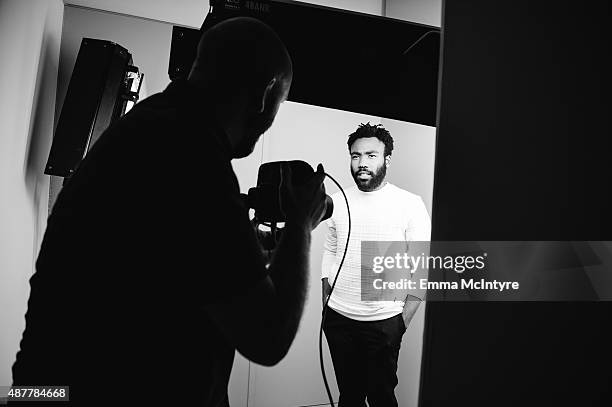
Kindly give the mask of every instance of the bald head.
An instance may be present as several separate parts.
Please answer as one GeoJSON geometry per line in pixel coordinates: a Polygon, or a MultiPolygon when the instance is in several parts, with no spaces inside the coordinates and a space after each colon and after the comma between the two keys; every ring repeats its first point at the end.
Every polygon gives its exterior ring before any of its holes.
{"type": "Polygon", "coordinates": [[[203,97],[211,98],[215,101],[217,118],[227,133],[235,158],[243,157],[251,153],[260,135],[270,127],[278,111],[280,105],[287,97],[292,79],[292,62],[286,48],[280,39],[270,27],[255,18],[239,17],[223,21],[215,25],[203,34],[198,45],[197,55],[188,78],[189,82],[204,90],[203,97]]]}
{"type": "Polygon", "coordinates": [[[291,81],[292,75],[292,63],[285,46],[275,32],[268,26],[257,19],[246,17],[237,17],[220,22],[208,30],[203,34],[198,46],[196,59],[193,64],[189,77],[189,81],[221,87],[224,92],[240,87],[259,88],[267,86],[268,82],[275,77],[277,81],[291,81]]]}

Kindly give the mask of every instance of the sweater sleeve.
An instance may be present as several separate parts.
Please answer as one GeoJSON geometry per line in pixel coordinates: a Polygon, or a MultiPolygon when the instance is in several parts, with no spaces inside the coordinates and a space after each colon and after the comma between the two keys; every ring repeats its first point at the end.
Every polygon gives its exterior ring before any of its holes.
{"type": "Polygon", "coordinates": [[[332,217],[326,221],[328,228],[323,248],[322,264],[321,269],[321,278],[328,278],[333,274],[333,270],[336,265],[337,237],[335,223],[332,217]]]}
{"type": "Polygon", "coordinates": [[[430,241],[431,235],[431,220],[422,198],[418,197],[418,199],[411,207],[411,211],[406,229],[406,241],[430,241]]]}
{"type": "MultiPolygon", "coordinates": [[[[412,207],[406,231],[406,241],[425,242],[430,241],[431,235],[431,223],[430,218],[424,203],[421,197],[418,197],[418,199],[412,207]]],[[[423,300],[426,298],[426,289],[412,289],[406,299],[406,301],[423,300]]],[[[419,280],[428,278],[428,270],[422,266],[415,272],[411,273],[411,279],[417,281],[417,288],[419,280]]],[[[429,247],[424,248],[425,255],[429,256],[429,247]]]]}

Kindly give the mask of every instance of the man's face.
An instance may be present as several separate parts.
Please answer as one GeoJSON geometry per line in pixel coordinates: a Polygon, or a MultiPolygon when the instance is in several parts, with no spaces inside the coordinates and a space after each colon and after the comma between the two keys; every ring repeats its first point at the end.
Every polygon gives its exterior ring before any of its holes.
{"type": "Polygon", "coordinates": [[[251,154],[260,136],[270,128],[282,103],[287,99],[291,83],[290,79],[279,82],[272,90],[263,112],[257,112],[248,119],[246,124],[245,135],[242,140],[236,148],[235,154],[236,158],[242,158],[251,154]]]}
{"type": "Polygon", "coordinates": [[[360,138],[354,141],[350,149],[351,159],[351,172],[357,186],[361,190],[367,192],[373,191],[379,189],[385,178],[387,165],[384,154],[385,144],[376,137],[369,137],[365,138],[360,138]]]}

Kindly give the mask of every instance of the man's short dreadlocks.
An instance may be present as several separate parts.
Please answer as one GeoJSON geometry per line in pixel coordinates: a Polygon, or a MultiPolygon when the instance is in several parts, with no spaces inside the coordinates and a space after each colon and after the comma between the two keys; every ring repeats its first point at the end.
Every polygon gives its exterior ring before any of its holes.
{"type": "Polygon", "coordinates": [[[393,139],[388,131],[380,124],[372,125],[368,122],[367,124],[360,123],[357,129],[354,133],[350,134],[347,143],[349,151],[354,141],[360,138],[376,137],[377,138],[384,143],[385,147],[384,154],[386,156],[391,155],[393,150],[393,139]]]}

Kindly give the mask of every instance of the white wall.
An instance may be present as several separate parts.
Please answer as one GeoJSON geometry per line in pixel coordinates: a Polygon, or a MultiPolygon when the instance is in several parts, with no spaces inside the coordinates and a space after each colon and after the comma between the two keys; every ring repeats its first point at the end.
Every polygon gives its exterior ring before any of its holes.
{"type": "Polygon", "coordinates": [[[307,3],[330,7],[375,15],[382,15],[384,2],[381,0],[309,0],[302,3],[307,3]]]}
{"type": "Polygon", "coordinates": [[[74,7],[66,6],[65,9],[60,58],[60,71],[58,79],[58,113],[64,98],[80,45],[82,37],[88,37],[115,42],[127,49],[132,55],[134,65],[145,73],[144,82],[141,91],[141,99],[149,95],[163,90],[170,81],[167,74],[170,52],[172,25],[164,23],[121,15],[74,7]]]}
{"type": "MultiPolygon", "coordinates": [[[[313,232],[310,259],[310,273],[308,297],[299,331],[293,345],[286,358],[273,368],[269,368],[252,364],[251,369],[251,385],[249,389],[249,406],[304,406],[325,403],[327,399],[320,371],[318,355],[318,336],[321,313],[321,299],[320,266],[324,239],[326,230],[325,225],[321,225],[313,232]]],[[[375,124],[381,122],[377,117],[301,104],[286,102],[282,106],[272,127],[264,136],[264,162],[299,159],[307,162],[314,168],[319,163],[323,164],[326,171],[331,175],[343,186],[351,185],[353,181],[350,175],[345,135],[351,134],[359,123],[370,121],[375,124]]],[[[337,401],[337,388],[330,356],[324,341],[326,371],[329,382],[337,401]]],[[[325,182],[328,195],[338,191],[337,187],[330,181],[325,182]]]]}
{"type": "Polygon", "coordinates": [[[442,0],[385,0],[385,16],[438,27],[441,27],[442,11],[442,0]]]}
{"type": "Polygon", "coordinates": [[[209,8],[209,0],[97,0],[65,0],[66,5],[76,5],[84,7],[97,9],[155,20],[181,25],[198,28],[200,27],[209,8]]]}
{"type": "Polygon", "coordinates": [[[48,179],[43,172],[52,137],[58,63],[63,11],[64,6],[62,0],[0,0],[0,52],[1,58],[0,93],[0,327],[0,386],[12,384],[11,370],[25,324],[24,318],[29,294],[28,281],[34,270],[34,264],[46,223],[48,188],[48,179]]]}
{"type": "MultiPolygon", "coordinates": [[[[383,124],[391,133],[395,141],[395,148],[388,174],[389,181],[403,188],[422,196],[431,214],[435,142],[435,128],[354,113],[289,102],[285,102],[282,106],[272,127],[263,137],[263,162],[299,159],[308,162],[314,168],[319,162],[344,188],[355,185],[349,170],[350,159],[346,143],[348,136],[361,123],[383,124]]],[[[304,314],[297,337],[287,357],[273,368],[251,364],[249,395],[249,406],[304,406],[325,403],[327,399],[320,371],[318,356],[318,335],[321,312],[321,295],[320,270],[323,243],[326,231],[325,225],[321,225],[313,232],[310,259],[310,288],[304,314]]],[[[403,338],[398,371],[399,384],[396,393],[400,405],[406,407],[417,406],[424,319],[424,307],[420,307],[403,338]]],[[[330,357],[325,341],[324,350],[327,376],[336,398],[338,393],[330,357]]],[[[328,194],[332,194],[339,189],[329,180],[325,183],[328,194]]]]}

